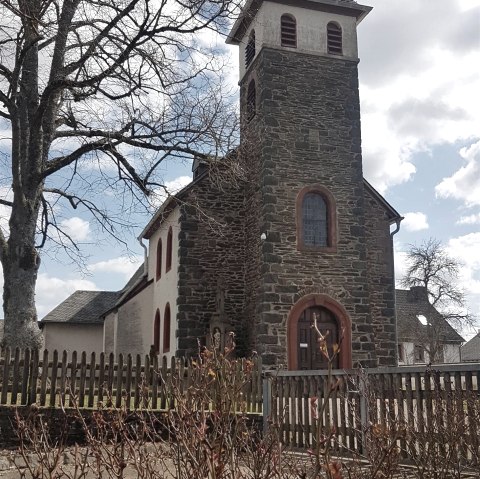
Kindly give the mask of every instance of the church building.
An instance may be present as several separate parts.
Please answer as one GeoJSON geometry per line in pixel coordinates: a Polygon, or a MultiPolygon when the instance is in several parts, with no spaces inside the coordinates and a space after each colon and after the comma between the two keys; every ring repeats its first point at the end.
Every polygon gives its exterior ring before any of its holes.
{"type": "Polygon", "coordinates": [[[197,158],[193,165],[193,182],[163,204],[139,236],[147,250],[144,264],[108,311],[98,312],[99,321],[103,322],[104,352],[148,354],[152,346],[162,355],[189,355],[212,336],[221,345],[229,331],[234,331],[238,354],[245,355],[257,350],[266,366],[284,365],[290,370],[326,368],[326,358],[320,353],[312,322],[315,318],[330,347],[341,344],[333,367],[343,368],[393,365],[397,363],[393,253],[393,235],[398,229],[402,218],[363,177],[358,76],[357,26],[372,9],[350,0],[249,0],[230,32],[227,43],[238,46],[240,59],[239,83],[240,87],[241,145],[219,163],[197,158]],[[239,181],[221,181],[223,169],[228,172],[229,164],[241,165],[242,177],[239,181]]]}

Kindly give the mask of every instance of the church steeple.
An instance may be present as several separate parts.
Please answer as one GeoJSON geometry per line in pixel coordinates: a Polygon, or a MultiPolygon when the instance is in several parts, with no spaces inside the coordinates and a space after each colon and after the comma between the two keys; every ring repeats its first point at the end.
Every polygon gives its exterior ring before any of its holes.
{"type": "MultiPolygon", "coordinates": [[[[250,0],[231,31],[228,42],[240,46],[240,99],[242,144],[246,145],[246,169],[248,176],[245,197],[245,275],[246,321],[253,345],[261,354],[265,364],[287,363],[291,369],[322,367],[320,357],[315,355],[315,338],[306,337],[312,332],[308,322],[315,315],[323,319],[332,339],[343,337],[338,367],[349,368],[353,363],[374,367],[381,356],[386,364],[395,349],[394,334],[387,330],[382,337],[383,350],[377,352],[372,346],[376,332],[385,324],[394,331],[394,317],[387,308],[371,305],[371,281],[381,284],[372,268],[379,251],[368,250],[372,235],[366,225],[373,222],[366,202],[362,166],[358,76],[357,25],[372,8],[347,0],[250,0]]],[[[393,281],[382,298],[393,302],[393,281]]],[[[387,221],[380,233],[390,239],[387,221]]]]}
{"type": "Polygon", "coordinates": [[[280,0],[249,0],[240,16],[235,23],[228,38],[226,43],[239,45],[240,82],[255,58],[263,47],[293,49],[299,52],[322,55],[339,55],[349,59],[358,59],[356,33],[356,27],[370,11],[372,7],[362,5],[350,0],[299,0],[293,3],[280,0]]]}

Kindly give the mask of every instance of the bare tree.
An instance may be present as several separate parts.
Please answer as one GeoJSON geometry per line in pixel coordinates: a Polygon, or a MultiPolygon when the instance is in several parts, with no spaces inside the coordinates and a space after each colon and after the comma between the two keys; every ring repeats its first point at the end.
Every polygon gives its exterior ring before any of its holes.
{"type": "Polygon", "coordinates": [[[226,105],[221,76],[222,64],[216,51],[197,38],[201,32],[224,31],[230,17],[237,14],[235,2],[230,0],[0,0],[0,130],[12,132],[8,147],[0,161],[0,208],[7,211],[8,223],[0,221],[0,256],[4,277],[5,342],[11,346],[38,347],[40,342],[34,297],[41,250],[47,243],[79,252],[78,246],[59,220],[65,206],[89,213],[98,221],[99,228],[121,240],[122,231],[129,225],[128,214],[153,191],[163,187],[157,168],[167,157],[187,158],[194,155],[218,157],[233,147],[236,113],[226,105]],[[119,207],[111,211],[102,197],[107,193],[119,207]]]}
{"type": "Polygon", "coordinates": [[[475,322],[475,318],[469,311],[464,291],[459,282],[459,275],[462,263],[448,254],[440,241],[431,238],[418,245],[410,245],[407,255],[408,268],[401,282],[402,286],[407,287],[420,286],[424,288],[429,302],[440,314],[425,318],[426,324],[419,324],[419,330],[415,332],[417,342],[429,353],[430,361],[434,362],[441,360],[442,346],[442,341],[450,329],[449,325],[456,329],[460,329],[466,326],[470,326],[475,322]]]}

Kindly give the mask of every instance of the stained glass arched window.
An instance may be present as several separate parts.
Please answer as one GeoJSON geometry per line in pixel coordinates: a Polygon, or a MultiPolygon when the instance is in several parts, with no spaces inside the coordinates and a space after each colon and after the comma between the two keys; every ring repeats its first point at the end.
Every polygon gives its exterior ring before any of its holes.
{"type": "Polygon", "coordinates": [[[312,192],[314,193],[308,193],[303,197],[302,212],[303,240],[305,246],[328,246],[328,211],[327,204],[322,195],[312,192]]]}

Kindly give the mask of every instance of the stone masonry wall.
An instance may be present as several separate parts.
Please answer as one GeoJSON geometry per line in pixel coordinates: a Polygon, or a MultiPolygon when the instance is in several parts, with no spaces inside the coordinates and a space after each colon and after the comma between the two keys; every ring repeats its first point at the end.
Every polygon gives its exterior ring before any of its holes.
{"type": "Polygon", "coordinates": [[[375,344],[378,366],[396,366],[396,338],[394,270],[393,257],[393,242],[390,232],[390,222],[384,207],[365,190],[367,249],[369,294],[375,338],[375,344]]]}
{"type": "Polygon", "coordinates": [[[219,188],[211,178],[206,177],[199,180],[190,190],[184,201],[180,222],[179,245],[179,267],[177,329],[178,345],[177,356],[189,355],[197,350],[197,339],[204,340],[209,333],[209,325],[213,315],[217,312],[217,295],[220,289],[224,292],[225,318],[230,322],[238,337],[238,354],[245,354],[243,337],[245,333],[243,325],[244,285],[244,224],[243,191],[235,181],[233,187],[224,182],[219,188]]]}
{"type": "Polygon", "coordinates": [[[308,293],[326,293],[344,306],[352,321],[352,361],[368,366],[376,365],[371,319],[368,281],[360,129],[357,64],[350,61],[264,48],[257,57],[243,83],[241,93],[241,108],[245,110],[245,88],[254,74],[257,82],[257,115],[246,128],[257,134],[260,142],[258,159],[259,179],[257,194],[260,209],[248,209],[246,213],[258,219],[251,219],[268,238],[262,243],[259,270],[260,279],[256,299],[255,330],[256,346],[267,365],[286,363],[287,349],[287,318],[293,304],[308,293]],[[328,188],[335,198],[337,210],[338,234],[337,250],[334,254],[320,251],[297,251],[296,224],[296,197],[302,188],[315,184],[328,188]]]}

